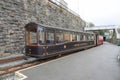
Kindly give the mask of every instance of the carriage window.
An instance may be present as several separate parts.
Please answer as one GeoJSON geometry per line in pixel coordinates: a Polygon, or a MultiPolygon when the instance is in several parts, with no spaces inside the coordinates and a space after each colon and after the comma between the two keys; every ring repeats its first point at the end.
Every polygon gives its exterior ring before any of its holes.
{"type": "Polygon", "coordinates": [[[70,41],[77,41],[78,37],[76,33],[72,32],[71,31],[70,37],[70,41]]]}
{"type": "Polygon", "coordinates": [[[89,36],[90,40],[92,40],[92,35],[89,36]]]}
{"type": "Polygon", "coordinates": [[[91,40],[91,35],[89,35],[89,40],[91,40]]]}
{"type": "Polygon", "coordinates": [[[75,32],[75,35],[74,40],[77,41],[77,34],[75,32]]]}
{"type": "Polygon", "coordinates": [[[26,31],[26,44],[29,45],[37,45],[37,33],[35,32],[30,31],[32,32],[29,31],[26,31]]]}
{"type": "Polygon", "coordinates": [[[86,39],[84,40],[89,40],[89,35],[86,35],[86,39]]]}
{"type": "Polygon", "coordinates": [[[74,40],[72,38],[73,34],[74,33],[70,32],[70,41],[74,40]]]}
{"type": "Polygon", "coordinates": [[[91,40],[91,35],[89,35],[89,40],[91,40]]]}
{"type": "Polygon", "coordinates": [[[77,34],[73,33],[72,37],[72,41],[77,41],[77,34]]]}
{"type": "Polygon", "coordinates": [[[81,35],[77,34],[77,41],[80,41],[80,36],[81,35]]]}
{"type": "Polygon", "coordinates": [[[45,40],[44,39],[44,31],[43,27],[40,27],[39,25],[38,30],[38,43],[40,44],[44,44],[45,40]]]}
{"type": "Polygon", "coordinates": [[[63,38],[63,31],[56,31],[56,36],[55,40],[56,38],[56,43],[63,43],[64,39],[63,38]]]}
{"type": "Polygon", "coordinates": [[[37,43],[37,36],[36,32],[30,32],[30,43],[37,43]]]}
{"type": "Polygon", "coordinates": [[[92,35],[91,37],[91,41],[92,40],[96,39],[94,37],[96,36],[92,35]]]}
{"type": "Polygon", "coordinates": [[[83,41],[85,41],[86,40],[86,36],[84,34],[83,36],[83,41]]]}
{"type": "Polygon", "coordinates": [[[64,41],[68,42],[69,40],[70,42],[70,33],[68,32],[64,32],[64,41]]]}
{"type": "Polygon", "coordinates": [[[84,37],[82,33],[80,36],[80,39],[82,42],[84,37]]]}
{"type": "Polygon", "coordinates": [[[54,36],[55,32],[53,30],[49,30],[48,28],[46,36],[46,43],[49,44],[54,44],[54,36]]]}

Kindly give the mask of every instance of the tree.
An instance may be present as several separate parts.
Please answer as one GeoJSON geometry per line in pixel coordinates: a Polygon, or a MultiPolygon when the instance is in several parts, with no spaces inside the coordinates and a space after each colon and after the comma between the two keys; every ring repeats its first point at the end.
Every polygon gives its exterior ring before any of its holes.
{"type": "Polygon", "coordinates": [[[86,26],[89,27],[94,27],[95,25],[91,22],[86,22],[86,26]]]}
{"type": "Polygon", "coordinates": [[[91,22],[89,22],[89,27],[91,27],[96,26],[91,22]]]}

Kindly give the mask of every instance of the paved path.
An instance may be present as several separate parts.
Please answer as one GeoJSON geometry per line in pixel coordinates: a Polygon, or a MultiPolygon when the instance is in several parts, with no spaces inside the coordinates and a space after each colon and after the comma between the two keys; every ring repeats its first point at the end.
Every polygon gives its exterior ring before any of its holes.
{"type": "Polygon", "coordinates": [[[30,69],[29,69],[19,72],[29,77],[24,80],[120,80],[120,62],[117,61],[117,56],[120,51],[120,47],[110,44],[105,42],[103,45],[93,48],[84,51],[78,52],[76,53],[62,58],[55,60],[49,62],[38,66],[30,69]]]}

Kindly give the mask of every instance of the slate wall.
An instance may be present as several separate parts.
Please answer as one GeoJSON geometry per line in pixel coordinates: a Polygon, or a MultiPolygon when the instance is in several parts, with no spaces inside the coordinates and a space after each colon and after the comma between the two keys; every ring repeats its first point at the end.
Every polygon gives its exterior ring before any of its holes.
{"type": "Polygon", "coordinates": [[[46,25],[58,27],[67,28],[75,29],[83,31],[83,27],[85,26],[85,21],[83,20],[78,16],[68,11],[66,7],[66,9],[59,6],[55,4],[48,0],[1,0],[0,3],[0,54],[3,53],[19,53],[24,45],[25,38],[24,37],[24,27],[27,23],[32,21],[35,22],[40,23],[46,25]]]}

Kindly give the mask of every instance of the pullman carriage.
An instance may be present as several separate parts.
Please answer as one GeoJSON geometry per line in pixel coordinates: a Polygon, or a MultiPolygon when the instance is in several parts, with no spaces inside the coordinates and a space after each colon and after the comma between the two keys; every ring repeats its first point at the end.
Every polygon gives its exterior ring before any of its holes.
{"type": "Polygon", "coordinates": [[[42,59],[49,57],[58,55],[63,54],[70,52],[77,51],[83,49],[89,48],[95,46],[96,44],[95,40],[96,42],[95,34],[91,33],[87,33],[73,30],[67,29],[58,28],[52,27],[48,27],[43,25],[37,24],[33,22],[31,22],[25,25],[26,35],[26,45],[25,49],[26,55],[31,56],[38,57],[42,59]]]}

